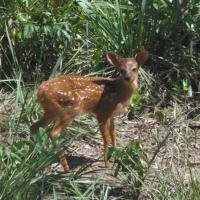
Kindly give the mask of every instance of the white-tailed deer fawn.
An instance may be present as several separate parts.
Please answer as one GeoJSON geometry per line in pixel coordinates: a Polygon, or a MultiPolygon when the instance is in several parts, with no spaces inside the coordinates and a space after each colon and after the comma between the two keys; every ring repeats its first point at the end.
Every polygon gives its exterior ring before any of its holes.
{"type": "MultiPolygon", "coordinates": [[[[46,127],[53,121],[55,121],[55,125],[49,137],[53,140],[58,139],[64,128],[70,124],[76,116],[79,116],[86,113],[91,113],[95,115],[98,121],[103,138],[104,144],[104,161],[106,166],[108,166],[107,152],[108,152],[109,139],[110,137],[114,148],[116,145],[116,134],[115,134],[113,117],[125,111],[129,104],[134,91],[137,87],[138,81],[138,72],[139,66],[145,62],[148,58],[148,54],[146,51],[142,51],[135,56],[135,58],[123,58],[115,53],[108,53],[107,56],[109,63],[119,68],[120,72],[120,76],[116,78],[90,77],[76,76],[68,75],[55,78],[44,82],[39,86],[37,96],[40,103],[44,110],[44,114],[42,118],[31,126],[31,133],[37,132],[40,127],[46,127]]],[[[61,163],[65,171],[69,170],[69,165],[62,150],[59,155],[61,163]]]]}

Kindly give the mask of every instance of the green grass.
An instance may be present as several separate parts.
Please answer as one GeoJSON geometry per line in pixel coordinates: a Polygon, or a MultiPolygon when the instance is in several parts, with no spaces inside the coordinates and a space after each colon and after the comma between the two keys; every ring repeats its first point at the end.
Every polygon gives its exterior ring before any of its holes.
{"type": "Polygon", "coordinates": [[[37,113],[37,105],[34,100],[34,96],[27,88],[22,86],[11,93],[3,99],[3,103],[10,102],[9,106],[13,108],[12,113],[6,114],[11,116],[9,123],[9,130],[3,132],[3,136],[9,141],[0,144],[0,160],[1,158],[0,171],[1,176],[0,183],[0,199],[63,199],[75,197],[80,199],[89,198],[94,199],[125,198],[130,198],[134,196],[136,200],[139,194],[146,196],[150,199],[199,199],[200,195],[199,190],[199,173],[196,167],[191,166],[188,160],[188,156],[191,152],[191,146],[189,138],[187,137],[188,127],[184,117],[184,113],[175,103],[173,108],[163,111],[165,117],[159,119],[165,130],[158,133],[159,129],[153,128],[153,134],[157,144],[155,154],[148,157],[149,167],[144,162],[141,152],[145,148],[145,142],[141,147],[140,142],[132,146],[131,144],[114,152],[118,167],[112,173],[120,177],[123,173],[124,178],[120,181],[113,183],[102,178],[98,174],[95,179],[82,180],[81,177],[88,173],[87,170],[90,165],[81,165],[80,167],[73,169],[68,173],[54,173],[52,168],[53,164],[58,162],[58,158],[56,153],[60,148],[68,149],[73,141],[80,140],[83,136],[90,140],[92,136],[87,135],[90,131],[86,126],[78,121],[66,132],[71,132],[62,137],[57,144],[57,149],[53,148],[51,141],[48,138],[49,130],[41,130],[34,138],[34,142],[29,139],[30,134],[28,124],[23,123],[27,117],[34,119],[38,117],[30,113],[37,113]],[[118,194],[114,188],[120,188],[118,194]],[[29,109],[33,103],[32,109],[29,109]]]}
{"type": "MultiPolygon", "coordinates": [[[[0,199],[102,199],[128,199],[139,196],[149,199],[166,199],[181,200],[200,199],[200,174],[198,170],[199,160],[198,152],[199,138],[198,128],[190,127],[189,112],[198,108],[198,87],[200,59],[199,60],[200,28],[199,24],[200,16],[200,1],[188,1],[182,4],[175,1],[164,0],[148,1],[128,1],[116,0],[87,2],[82,0],[74,1],[44,1],[20,0],[15,2],[3,1],[0,6],[0,11],[2,18],[0,25],[0,199]],[[42,111],[36,100],[35,90],[42,81],[63,74],[75,73],[83,75],[104,76],[112,76],[116,74],[108,65],[105,60],[105,54],[109,51],[115,51],[124,56],[133,56],[142,49],[150,51],[150,58],[144,67],[140,69],[140,87],[133,97],[130,112],[137,115],[133,120],[136,126],[136,133],[140,140],[133,145],[131,140],[127,146],[114,150],[113,157],[117,158],[114,166],[110,166],[110,171],[118,177],[112,180],[106,179],[101,175],[97,174],[93,177],[83,178],[95,170],[90,168],[95,160],[72,169],[69,173],[55,172],[55,165],[58,161],[57,151],[63,148],[72,154],[76,152],[72,145],[74,141],[84,141],[91,145],[97,137],[97,124],[90,115],[75,121],[72,126],[68,128],[58,142],[55,149],[48,137],[51,127],[45,130],[41,129],[38,135],[30,140],[29,126],[41,116],[42,111]],[[195,159],[193,164],[191,158],[195,159]]],[[[123,124],[118,124],[119,129],[122,133],[123,124]]],[[[101,169],[102,174],[106,174],[109,170],[101,169]]],[[[129,128],[129,123],[125,126],[129,128]]]]}

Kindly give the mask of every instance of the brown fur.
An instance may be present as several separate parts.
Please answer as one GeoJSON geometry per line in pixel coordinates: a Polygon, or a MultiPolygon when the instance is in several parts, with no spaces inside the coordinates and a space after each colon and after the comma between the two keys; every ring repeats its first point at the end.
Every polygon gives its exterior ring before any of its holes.
{"type": "MultiPolygon", "coordinates": [[[[112,144],[115,148],[116,144],[116,137],[113,118],[126,110],[130,102],[132,95],[138,84],[138,71],[139,67],[148,57],[148,52],[141,52],[137,54],[135,58],[122,58],[115,53],[108,53],[107,56],[108,61],[113,65],[119,67],[120,71],[120,76],[117,78],[89,77],[65,75],[44,82],[39,86],[37,94],[38,100],[43,108],[44,110],[44,114],[42,118],[31,126],[31,132],[33,133],[38,131],[39,127],[47,127],[52,121],[56,121],[55,125],[50,135],[51,139],[54,140],[58,139],[63,129],[71,123],[75,117],[87,113],[91,113],[95,115],[99,123],[104,142],[104,157],[105,165],[108,166],[107,151],[108,153],[109,138],[111,138],[112,144]]],[[[62,150],[59,157],[65,171],[69,170],[69,166],[62,150]]]]}

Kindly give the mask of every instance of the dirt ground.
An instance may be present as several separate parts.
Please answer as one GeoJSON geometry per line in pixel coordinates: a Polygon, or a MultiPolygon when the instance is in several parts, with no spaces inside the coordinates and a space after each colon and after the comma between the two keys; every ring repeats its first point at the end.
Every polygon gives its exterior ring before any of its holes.
{"type": "MultiPolygon", "coordinates": [[[[153,161],[151,167],[145,180],[147,184],[152,186],[158,184],[157,180],[155,178],[155,171],[158,171],[164,174],[169,168],[173,168],[174,172],[179,177],[184,177],[184,181],[188,182],[190,173],[199,173],[200,161],[200,126],[197,119],[197,123],[191,119],[187,119],[186,115],[182,115],[172,122],[163,123],[151,113],[147,113],[136,116],[132,119],[128,120],[127,114],[120,116],[115,119],[115,124],[117,135],[117,146],[121,147],[125,146],[135,139],[140,139],[143,145],[143,149],[149,161],[153,161]]],[[[104,168],[103,155],[103,141],[97,125],[96,120],[90,119],[84,121],[90,129],[93,135],[89,135],[81,137],[77,140],[74,140],[67,150],[69,163],[71,170],[88,165],[85,170],[84,174],[81,176],[80,180],[85,181],[89,181],[97,179],[101,179],[106,181],[106,183],[110,183],[110,187],[116,188],[119,185],[126,181],[126,177],[120,172],[117,177],[114,174],[113,161],[110,162],[109,168],[104,168]]],[[[0,142],[9,143],[8,139],[6,138],[4,134],[8,129],[8,127],[4,125],[8,122],[7,111],[2,109],[5,107],[1,106],[0,113],[0,142]]],[[[63,170],[57,162],[51,166],[51,170],[54,174],[63,170]]],[[[170,111],[167,117],[171,119],[171,111],[170,111]]]]}
{"type": "MultiPolygon", "coordinates": [[[[117,117],[115,121],[117,134],[117,145],[122,147],[125,146],[135,139],[140,139],[142,142],[144,151],[147,156],[149,161],[154,157],[151,168],[145,181],[148,184],[156,185],[157,181],[154,177],[155,170],[165,173],[169,168],[173,168],[175,173],[176,173],[181,177],[189,177],[188,165],[194,174],[198,171],[200,163],[200,132],[199,127],[190,127],[190,120],[182,118],[174,123],[168,124],[168,125],[160,123],[156,118],[151,117],[151,115],[144,115],[133,119],[129,121],[126,115],[123,116],[117,117]]],[[[81,178],[82,181],[87,181],[99,178],[104,180],[108,183],[110,180],[110,187],[122,184],[123,181],[126,181],[126,177],[120,172],[116,178],[114,174],[113,162],[111,160],[109,168],[104,168],[103,155],[103,141],[101,135],[98,130],[97,125],[93,125],[92,129],[95,134],[92,138],[83,138],[80,140],[74,140],[69,149],[70,156],[68,156],[69,164],[72,170],[77,167],[80,167],[89,163],[91,164],[86,170],[84,174],[81,178]]],[[[54,165],[54,170],[58,170],[58,166],[54,165]]]]}

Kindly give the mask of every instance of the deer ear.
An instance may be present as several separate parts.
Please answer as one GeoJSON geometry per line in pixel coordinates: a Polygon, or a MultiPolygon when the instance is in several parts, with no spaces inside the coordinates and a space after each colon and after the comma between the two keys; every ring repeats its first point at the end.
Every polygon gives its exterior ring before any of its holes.
{"type": "Polygon", "coordinates": [[[149,57],[149,53],[146,51],[143,51],[139,52],[137,55],[136,53],[135,59],[139,65],[142,65],[149,57]]]}
{"type": "Polygon", "coordinates": [[[119,62],[120,56],[113,52],[111,52],[107,54],[106,57],[109,63],[115,66],[119,66],[119,62]]]}

